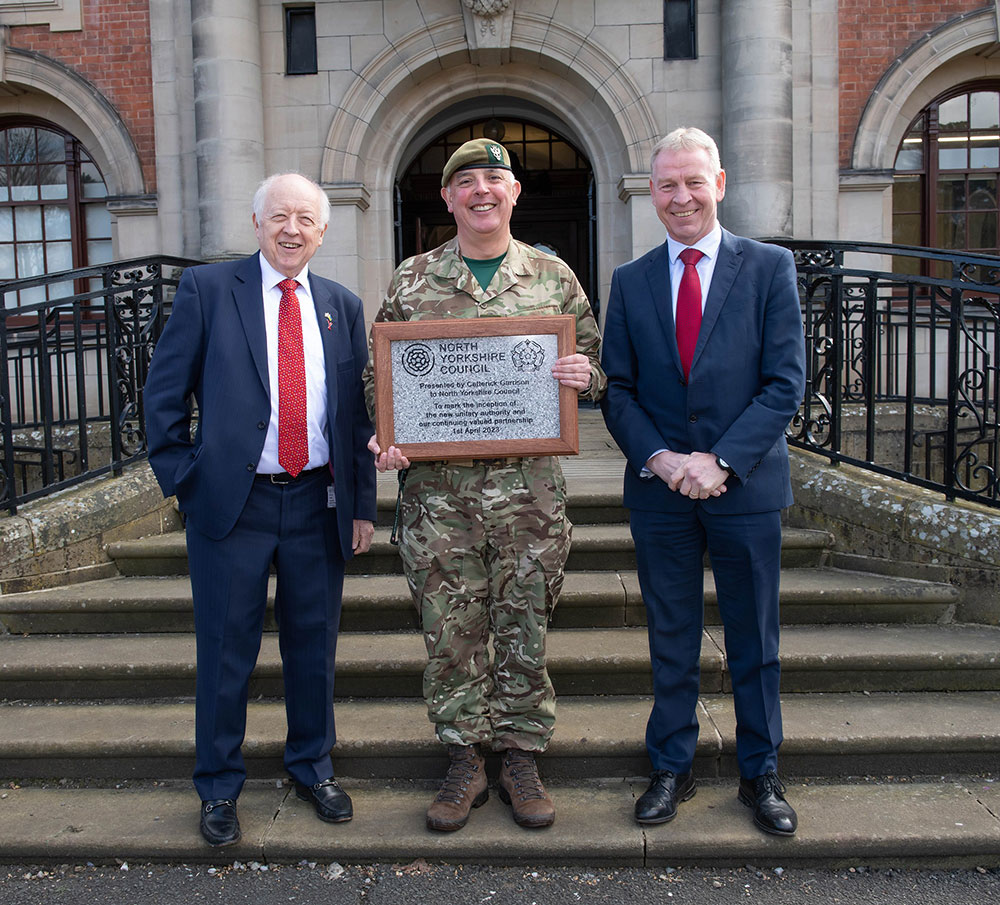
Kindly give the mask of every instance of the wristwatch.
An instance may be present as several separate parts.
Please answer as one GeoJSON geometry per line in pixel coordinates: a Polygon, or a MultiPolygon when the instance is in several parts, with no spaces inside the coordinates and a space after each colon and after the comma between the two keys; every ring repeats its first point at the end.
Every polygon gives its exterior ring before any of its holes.
{"type": "Polygon", "coordinates": [[[715,457],[718,465],[722,470],[726,471],[730,475],[735,477],[736,473],[732,467],[723,459],[717,455],[715,457]]]}

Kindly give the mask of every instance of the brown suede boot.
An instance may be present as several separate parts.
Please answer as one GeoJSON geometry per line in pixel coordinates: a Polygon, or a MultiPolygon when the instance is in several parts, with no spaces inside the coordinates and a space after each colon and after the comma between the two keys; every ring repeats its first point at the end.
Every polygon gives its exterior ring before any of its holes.
{"type": "Polygon", "coordinates": [[[444,781],[426,816],[426,822],[429,829],[441,831],[454,831],[464,826],[468,820],[471,808],[477,808],[488,800],[488,792],[484,760],[478,745],[465,746],[459,745],[448,745],[450,764],[444,781]]]}
{"type": "Polygon", "coordinates": [[[539,828],[551,825],[555,820],[554,805],[541,782],[533,753],[511,748],[504,750],[498,792],[504,802],[511,805],[514,820],[518,825],[528,828],[539,828]]]}

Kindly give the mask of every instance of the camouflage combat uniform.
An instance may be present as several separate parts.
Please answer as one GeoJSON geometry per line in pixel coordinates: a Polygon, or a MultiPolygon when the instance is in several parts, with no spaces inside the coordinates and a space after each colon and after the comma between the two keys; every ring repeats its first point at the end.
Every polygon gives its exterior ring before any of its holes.
{"type": "MultiPolygon", "coordinates": [[[[543,457],[412,463],[406,481],[401,510],[401,556],[411,592],[420,612],[429,661],[424,676],[424,696],[439,739],[446,744],[490,743],[496,751],[510,747],[544,752],[554,728],[555,695],[545,667],[546,622],[561,590],[572,530],[565,511],[565,483],[557,458],[543,457]],[[495,661],[490,669],[488,640],[493,631],[495,661]]],[[[591,360],[591,383],[583,397],[597,400],[607,384],[599,364],[600,338],[590,305],[576,277],[565,263],[512,239],[505,259],[485,292],[460,256],[457,239],[408,260],[397,269],[376,321],[399,321],[429,318],[572,314],[577,318],[577,349],[591,360]]],[[[369,410],[373,413],[372,365],[365,373],[369,410]]]]}

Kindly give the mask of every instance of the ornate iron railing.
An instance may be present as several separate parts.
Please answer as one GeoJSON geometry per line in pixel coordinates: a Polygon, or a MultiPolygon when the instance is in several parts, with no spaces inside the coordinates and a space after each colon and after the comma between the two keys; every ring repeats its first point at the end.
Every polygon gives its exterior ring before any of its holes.
{"type": "MultiPolygon", "coordinates": [[[[1000,257],[877,244],[777,240],[795,254],[807,347],[807,386],[802,408],[787,430],[791,445],[960,498],[1000,508],[1000,257]]],[[[0,284],[0,508],[13,512],[18,504],[101,473],[114,472],[146,453],[141,388],[181,270],[195,261],[153,257],[0,284]],[[65,286],[74,290],[44,302],[5,307],[22,292],[42,287],[65,286]]]]}
{"type": "Polygon", "coordinates": [[[792,445],[941,492],[947,496],[1000,506],[1000,428],[997,409],[1000,398],[1000,257],[878,244],[775,240],[793,251],[796,261],[807,345],[807,386],[803,406],[786,433],[792,445]]]}
{"type": "Polygon", "coordinates": [[[14,513],[17,505],[106,472],[120,474],[122,466],[146,454],[142,392],[153,348],[165,322],[166,310],[183,269],[196,261],[157,256],[0,283],[0,508],[14,513]],[[49,300],[23,304],[33,291],[49,300]]]}

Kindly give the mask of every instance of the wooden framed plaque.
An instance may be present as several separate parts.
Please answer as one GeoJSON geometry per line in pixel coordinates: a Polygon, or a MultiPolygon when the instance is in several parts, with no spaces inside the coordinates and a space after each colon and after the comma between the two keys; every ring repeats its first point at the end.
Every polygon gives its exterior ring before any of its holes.
{"type": "Polygon", "coordinates": [[[528,315],[504,317],[458,318],[376,323],[372,324],[377,441],[383,450],[395,445],[412,461],[449,459],[549,455],[576,455],[579,450],[577,407],[578,392],[552,378],[551,368],[556,359],[576,351],[576,324],[573,315],[528,315]]]}

